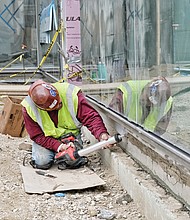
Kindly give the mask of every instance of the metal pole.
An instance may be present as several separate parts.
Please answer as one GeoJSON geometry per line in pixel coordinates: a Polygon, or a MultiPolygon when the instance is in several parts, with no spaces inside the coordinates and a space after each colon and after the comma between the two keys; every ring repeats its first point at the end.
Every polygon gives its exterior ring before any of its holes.
{"type": "Polygon", "coordinates": [[[111,144],[109,145],[114,144],[119,142],[123,139],[121,138],[125,136],[123,135],[115,134],[117,135],[115,135],[107,140],[99,142],[89,147],[79,150],[78,153],[79,156],[83,156],[88,155],[88,154],[101,149],[105,146],[111,144]]]}
{"type": "Polygon", "coordinates": [[[160,0],[156,0],[156,64],[159,65],[160,65],[160,55],[161,49],[160,34],[161,36],[160,29],[160,0]]]}
{"type": "MultiPolygon", "coordinates": [[[[65,18],[63,18],[63,2],[62,0],[58,0],[57,2],[58,8],[58,25],[61,25],[61,34],[59,36],[59,45],[63,45],[60,47],[64,48],[63,46],[65,38],[64,33],[64,26],[65,18]]],[[[64,67],[65,63],[62,56],[60,55],[62,54],[59,54],[59,58],[60,70],[60,78],[63,78],[64,72],[63,74],[64,70],[64,67]]]]}
{"type": "MultiPolygon", "coordinates": [[[[67,1],[65,1],[61,0],[60,3],[60,16],[62,28],[61,32],[62,31],[60,44],[62,49],[63,54],[64,54],[66,58],[67,56],[66,39],[66,7],[67,1]]],[[[63,56],[62,57],[62,78],[68,79],[67,78],[67,72],[65,68],[65,66],[67,63],[63,56]]]]}
{"type": "Polygon", "coordinates": [[[37,39],[37,54],[36,52],[37,60],[37,66],[39,65],[40,61],[40,52],[41,52],[40,48],[40,44],[39,41],[40,43],[39,39],[40,35],[39,37],[40,30],[39,19],[39,1],[36,0],[35,2],[36,16],[36,33],[37,37],[36,35],[37,39]]]}

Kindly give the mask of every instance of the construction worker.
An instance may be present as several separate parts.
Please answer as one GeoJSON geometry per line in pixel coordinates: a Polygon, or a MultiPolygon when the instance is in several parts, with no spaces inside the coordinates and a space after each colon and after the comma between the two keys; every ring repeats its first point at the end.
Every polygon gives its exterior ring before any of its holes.
{"type": "Polygon", "coordinates": [[[106,140],[110,137],[101,117],[97,111],[89,104],[79,87],[65,82],[61,83],[57,82],[52,84],[45,82],[42,80],[37,80],[30,86],[27,97],[22,101],[23,109],[23,115],[26,129],[29,135],[31,140],[33,140],[32,151],[32,166],[41,169],[49,169],[54,162],[54,157],[57,152],[66,150],[68,146],[61,142],[61,137],[71,132],[81,143],[81,127],[85,125],[88,129],[99,141],[106,140]]]}
{"type": "Polygon", "coordinates": [[[166,131],[171,116],[172,110],[172,106],[173,100],[171,96],[171,91],[170,86],[166,78],[158,76],[152,80],[130,80],[125,83],[123,83],[118,87],[116,92],[113,97],[109,105],[109,107],[125,115],[130,120],[143,126],[146,130],[154,132],[161,135],[166,131]]]}

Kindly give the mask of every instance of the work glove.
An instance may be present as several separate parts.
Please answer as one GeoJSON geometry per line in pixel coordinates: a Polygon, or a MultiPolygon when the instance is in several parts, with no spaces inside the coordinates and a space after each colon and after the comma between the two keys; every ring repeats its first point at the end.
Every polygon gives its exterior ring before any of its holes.
{"type": "Polygon", "coordinates": [[[79,168],[84,165],[88,163],[88,158],[84,156],[82,157],[76,157],[75,153],[76,149],[75,147],[71,146],[70,145],[67,149],[57,153],[55,156],[55,158],[54,163],[58,165],[58,169],[64,170],[65,169],[74,169],[79,168]]]}
{"type": "Polygon", "coordinates": [[[66,144],[64,143],[60,144],[60,145],[57,150],[57,152],[61,152],[66,150],[70,147],[76,148],[75,147],[75,146],[73,142],[70,142],[66,144]]]}

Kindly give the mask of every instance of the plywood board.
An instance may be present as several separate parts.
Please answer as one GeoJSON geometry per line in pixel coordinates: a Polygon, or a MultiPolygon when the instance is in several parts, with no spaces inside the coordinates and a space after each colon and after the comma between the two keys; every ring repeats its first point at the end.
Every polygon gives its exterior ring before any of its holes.
{"type": "Polygon", "coordinates": [[[24,166],[20,165],[25,191],[27,193],[38,193],[36,194],[51,193],[61,191],[78,190],[88,188],[104,185],[105,183],[99,176],[88,168],[87,167],[76,169],[72,169],[60,170],[56,167],[51,168],[49,171],[43,171],[45,172],[55,176],[57,178],[53,178],[37,174],[36,171],[38,169],[34,169],[28,166],[24,166]]]}

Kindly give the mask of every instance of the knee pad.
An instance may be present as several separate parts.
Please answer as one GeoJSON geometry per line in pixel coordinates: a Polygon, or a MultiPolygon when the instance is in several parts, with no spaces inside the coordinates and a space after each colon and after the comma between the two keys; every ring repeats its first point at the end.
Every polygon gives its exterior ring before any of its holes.
{"type": "Polygon", "coordinates": [[[30,164],[31,164],[33,168],[41,169],[46,170],[50,168],[51,168],[51,167],[53,164],[53,160],[46,164],[40,165],[36,164],[35,160],[31,160],[30,164]]]}

